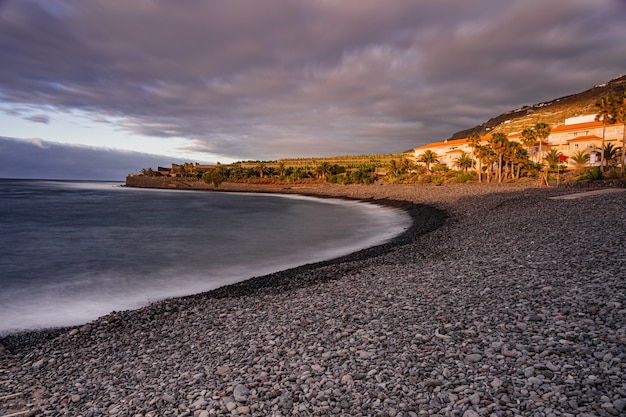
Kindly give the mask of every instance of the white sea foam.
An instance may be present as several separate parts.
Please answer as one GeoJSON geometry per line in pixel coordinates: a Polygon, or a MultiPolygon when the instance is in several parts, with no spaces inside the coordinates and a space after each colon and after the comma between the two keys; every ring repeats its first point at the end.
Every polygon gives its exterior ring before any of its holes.
{"type": "Polygon", "coordinates": [[[404,231],[410,224],[410,217],[402,210],[353,201],[259,194],[231,194],[129,189],[110,183],[97,183],[0,181],[0,293],[0,334],[33,329],[76,325],[87,322],[112,311],[136,308],[158,299],[192,294],[304,264],[331,259],[387,241],[404,231]]]}

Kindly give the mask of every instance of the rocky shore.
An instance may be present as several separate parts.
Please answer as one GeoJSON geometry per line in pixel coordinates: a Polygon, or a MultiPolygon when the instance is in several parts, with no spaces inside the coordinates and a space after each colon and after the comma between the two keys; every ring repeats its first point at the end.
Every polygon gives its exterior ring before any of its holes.
{"type": "Polygon", "coordinates": [[[219,188],[232,191],[264,191],[403,202],[416,219],[416,226],[396,242],[333,261],[301,267],[202,294],[159,302],[139,310],[116,312],[42,343],[18,344],[0,353],[0,414],[91,416],[209,416],[214,415],[297,416],[615,416],[626,415],[626,192],[615,192],[568,200],[549,198],[582,190],[567,187],[541,189],[512,185],[404,186],[353,186],[251,187],[226,183],[219,188]]]}

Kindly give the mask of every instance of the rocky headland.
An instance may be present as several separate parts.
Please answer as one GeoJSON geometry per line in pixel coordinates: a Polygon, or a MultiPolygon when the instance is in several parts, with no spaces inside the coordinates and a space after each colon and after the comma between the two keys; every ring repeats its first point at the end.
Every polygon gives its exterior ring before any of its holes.
{"type": "Polygon", "coordinates": [[[583,186],[538,189],[523,185],[377,186],[249,186],[245,184],[222,184],[220,190],[274,192],[353,198],[403,206],[414,216],[416,226],[394,242],[339,259],[253,279],[208,293],[158,302],[138,310],[113,313],[78,328],[64,330],[48,341],[5,339],[6,349],[0,353],[0,413],[12,415],[129,416],[209,416],[214,415],[309,416],[613,416],[626,415],[626,209],[626,192],[608,192],[570,200],[550,198],[581,191],[583,186]]]}

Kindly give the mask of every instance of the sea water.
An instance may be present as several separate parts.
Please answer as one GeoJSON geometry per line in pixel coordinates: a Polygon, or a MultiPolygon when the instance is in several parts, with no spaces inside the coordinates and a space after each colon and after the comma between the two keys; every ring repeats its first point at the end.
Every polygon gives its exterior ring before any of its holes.
{"type": "Polygon", "coordinates": [[[387,241],[404,231],[410,224],[410,217],[403,211],[360,202],[268,194],[226,193],[128,188],[119,183],[16,180],[0,180],[0,335],[28,330],[82,324],[113,311],[140,307],[158,299],[193,294],[236,282],[304,264],[330,259],[387,241]]]}

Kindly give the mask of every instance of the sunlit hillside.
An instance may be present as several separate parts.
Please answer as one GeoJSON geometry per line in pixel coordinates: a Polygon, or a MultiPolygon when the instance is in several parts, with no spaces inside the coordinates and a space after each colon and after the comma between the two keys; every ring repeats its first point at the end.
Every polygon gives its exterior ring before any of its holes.
{"type": "Polygon", "coordinates": [[[566,118],[587,114],[591,114],[597,112],[595,104],[599,98],[607,96],[618,96],[626,93],[626,76],[621,76],[603,84],[595,86],[583,92],[559,98],[551,101],[524,107],[501,114],[478,126],[455,133],[450,139],[458,139],[466,137],[469,133],[474,132],[484,135],[495,132],[502,132],[507,134],[524,130],[533,126],[539,122],[544,122],[554,127],[563,124],[566,118]]]}
{"type": "MultiPolygon", "coordinates": [[[[357,155],[337,156],[314,158],[290,158],[271,161],[263,161],[267,167],[277,167],[281,164],[287,167],[314,167],[322,163],[327,163],[331,165],[338,165],[346,167],[356,167],[367,164],[372,164],[380,166],[386,165],[392,160],[399,162],[404,158],[408,158],[412,157],[412,150],[405,153],[385,154],[357,155]]],[[[258,165],[260,161],[241,161],[232,165],[241,164],[242,168],[254,167],[258,165]]]]}

